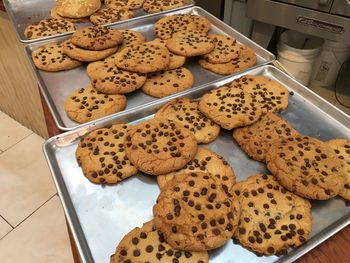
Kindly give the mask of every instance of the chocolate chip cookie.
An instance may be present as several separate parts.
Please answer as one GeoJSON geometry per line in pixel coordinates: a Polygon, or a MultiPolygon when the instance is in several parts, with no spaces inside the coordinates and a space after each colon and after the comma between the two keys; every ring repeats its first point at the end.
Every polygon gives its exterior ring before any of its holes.
{"type": "Polygon", "coordinates": [[[45,19],[30,25],[25,28],[24,34],[27,39],[35,39],[54,35],[68,32],[76,30],[75,29],[75,27],[73,23],[69,21],[63,19],[49,18],[50,19],[45,19]]]}
{"type": "Polygon", "coordinates": [[[125,9],[132,10],[142,8],[143,5],[145,0],[105,0],[105,5],[110,8],[113,9],[125,9]]]}
{"type": "Polygon", "coordinates": [[[184,5],[184,0],[145,0],[143,7],[144,11],[148,13],[157,13],[163,11],[169,10],[180,7],[184,5]]]}
{"type": "Polygon", "coordinates": [[[120,50],[124,49],[125,47],[129,47],[136,46],[140,45],[145,42],[145,39],[142,33],[136,31],[130,30],[120,30],[120,31],[123,35],[123,42],[120,48],[120,50]]]}
{"type": "Polygon", "coordinates": [[[95,25],[103,25],[112,23],[116,22],[130,19],[134,17],[135,16],[133,12],[127,9],[119,9],[107,8],[103,8],[98,11],[92,15],[90,17],[90,21],[95,25]]]}

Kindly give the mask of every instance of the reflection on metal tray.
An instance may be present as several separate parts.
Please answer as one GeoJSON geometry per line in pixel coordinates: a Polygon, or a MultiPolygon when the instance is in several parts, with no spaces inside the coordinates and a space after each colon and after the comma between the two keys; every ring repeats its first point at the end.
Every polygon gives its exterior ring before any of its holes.
{"type": "MultiPolygon", "coordinates": [[[[38,82],[58,128],[62,130],[71,130],[79,125],[79,124],[69,119],[64,109],[64,103],[66,99],[73,90],[84,87],[90,83],[90,81],[86,73],[86,66],[82,66],[72,70],[57,72],[46,72],[37,70],[34,65],[31,58],[31,54],[35,49],[48,43],[56,42],[60,42],[70,37],[68,36],[27,44],[25,49],[38,82]]],[[[192,7],[164,14],[159,14],[155,16],[145,18],[117,25],[110,26],[111,28],[118,29],[132,29],[143,33],[147,40],[154,40],[154,24],[161,18],[167,15],[178,14],[196,14],[206,17],[213,24],[210,33],[221,34],[227,34],[237,39],[237,41],[242,43],[253,49],[257,55],[257,64],[255,67],[271,62],[275,59],[274,55],[265,50],[209,13],[202,9],[197,7],[192,7]]],[[[202,85],[224,78],[225,76],[219,75],[203,69],[199,66],[196,58],[188,59],[185,65],[192,73],[195,79],[193,90],[202,85]]],[[[139,90],[127,95],[127,106],[126,111],[130,110],[136,107],[141,106],[156,100],[156,98],[149,96],[139,90]]]]}
{"type": "MultiPolygon", "coordinates": [[[[158,101],[142,109],[118,116],[108,118],[52,138],[45,143],[44,150],[68,219],[71,228],[81,256],[84,262],[108,262],[110,255],[114,253],[115,247],[126,233],[152,218],[152,208],[159,193],[155,177],[138,174],[114,186],[101,186],[90,183],[83,175],[75,159],[75,151],[80,138],[89,131],[121,122],[135,124],[153,117],[157,109],[173,98],[183,96],[194,99],[198,99],[205,93],[213,88],[229,83],[241,75],[238,75],[181,95],[172,96],[162,101],[158,101]]],[[[289,98],[289,106],[281,115],[285,118],[302,134],[316,137],[322,140],[326,140],[334,138],[345,138],[350,139],[350,118],[332,105],[279,70],[271,66],[265,66],[247,72],[254,75],[263,75],[279,81],[295,94],[289,98]]],[[[275,256],[265,257],[259,257],[240,246],[235,244],[230,240],[224,247],[210,252],[210,263],[255,262],[291,262],[307,252],[350,223],[350,209],[341,198],[334,198],[327,201],[312,201],[313,229],[309,241],[298,249],[291,249],[288,254],[279,258],[275,256]]],[[[209,148],[221,155],[231,164],[237,177],[237,181],[241,181],[251,175],[268,172],[264,164],[248,158],[234,141],[230,132],[222,130],[218,139],[210,144],[201,146],[209,148]]]]}
{"type": "MultiPolygon", "coordinates": [[[[21,42],[24,43],[30,43],[35,42],[40,40],[49,39],[59,36],[70,34],[69,32],[40,38],[31,40],[29,40],[25,37],[24,32],[25,28],[29,25],[44,19],[51,18],[50,11],[55,5],[55,0],[4,0],[4,5],[11,21],[21,42]]],[[[119,24],[127,22],[125,21],[130,21],[161,14],[169,12],[169,11],[165,11],[154,14],[150,14],[146,12],[142,9],[133,10],[135,17],[128,20],[121,21],[107,24],[105,25],[119,24]]],[[[195,4],[194,0],[185,0],[185,5],[181,7],[174,9],[170,11],[178,10],[188,7],[192,6],[195,4]]],[[[93,24],[86,21],[86,23],[75,23],[75,27],[78,28],[90,26],[93,24]]]]}

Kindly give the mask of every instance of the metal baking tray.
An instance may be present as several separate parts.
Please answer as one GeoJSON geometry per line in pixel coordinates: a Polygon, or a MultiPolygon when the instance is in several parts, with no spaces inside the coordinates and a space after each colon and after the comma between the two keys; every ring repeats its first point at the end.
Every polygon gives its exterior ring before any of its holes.
{"type": "MultiPolygon", "coordinates": [[[[57,72],[47,72],[36,69],[31,58],[31,53],[39,47],[52,42],[61,42],[69,38],[71,34],[70,35],[52,39],[33,43],[26,45],[25,50],[44,97],[50,109],[56,124],[59,129],[65,131],[73,129],[80,125],[68,118],[64,109],[64,103],[66,99],[72,91],[85,86],[90,83],[89,79],[86,72],[86,66],[84,65],[72,70],[57,72]]],[[[187,8],[153,16],[116,25],[110,27],[114,29],[131,29],[137,31],[142,32],[147,40],[154,40],[154,24],[161,18],[168,15],[179,14],[194,14],[203,16],[209,19],[212,24],[212,28],[210,33],[223,34],[227,34],[235,38],[240,42],[252,48],[257,53],[257,65],[252,68],[269,63],[274,60],[275,56],[232,28],[201,8],[196,7],[187,8]]],[[[225,78],[228,76],[219,75],[204,69],[199,66],[196,58],[192,59],[188,59],[185,65],[193,74],[195,79],[193,90],[202,85],[225,78]]],[[[136,107],[142,106],[159,99],[147,95],[139,90],[127,95],[127,105],[126,112],[132,110],[136,107]]],[[[119,115],[122,113],[117,113],[114,115],[119,115]]]]}
{"type": "MultiPolygon", "coordinates": [[[[25,37],[24,32],[25,28],[29,25],[41,20],[46,19],[51,17],[50,13],[51,9],[55,6],[55,0],[3,0],[5,8],[14,27],[16,31],[18,37],[22,43],[29,43],[36,42],[40,40],[48,39],[69,34],[69,32],[60,34],[53,35],[31,40],[29,40],[25,37]]],[[[169,11],[164,11],[154,14],[150,14],[146,12],[141,8],[139,9],[133,10],[135,17],[130,19],[107,24],[105,25],[109,25],[120,24],[129,21],[161,14],[169,12],[169,11]]],[[[173,9],[170,11],[178,10],[188,7],[192,6],[195,4],[194,0],[184,0],[185,4],[184,6],[173,9]]],[[[93,24],[89,22],[84,23],[75,23],[75,27],[78,28],[90,26],[93,24]]],[[[101,7],[104,7],[103,3],[101,7]]]]}
{"type": "MultiPolygon", "coordinates": [[[[84,176],[75,159],[75,152],[78,143],[82,136],[92,130],[118,123],[125,123],[136,124],[152,117],[159,107],[176,97],[186,97],[194,99],[198,99],[205,93],[213,88],[219,87],[230,82],[244,74],[241,74],[181,95],[177,95],[162,101],[158,101],[142,109],[136,110],[131,113],[111,117],[49,139],[44,145],[44,151],[55,182],[71,229],[80,254],[84,262],[108,262],[110,255],[114,253],[115,248],[124,235],[137,226],[141,225],[152,218],[152,208],[159,193],[155,177],[144,175],[140,173],[116,185],[108,186],[101,186],[90,183],[84,176]]],[[[245,73],[266,76],[276,80],[287,87],[294,95],[290,97],[288,107],[281,115],[285,118],[302,134],[316,137],[322,140],[328,140],[334,138],[346,138],[350,140],[350,117],[278,69],[272,66],[264,66],[245,73]]],[[[326,201],[312,201],[313,228],[309,241],[298,249],[291,249],[287,255],[281,256],[258,257],[251,252],[236,244],[231,240],[223,247],[210,252],[210,263],[223,263],[246,262],[254,263],[283,262],[292,262],[350,223],[350,207],[346,205],[343,199],[337,197],[326,201]]],[[[268,172],[264,164],[250,159],[233,140],[230,132],[222,130],[218,139],[211,143],[201,147],[207,147],[221,155],[231,164],[237,177],[237,181],[241,181],[251,175],[268,172]]]]}

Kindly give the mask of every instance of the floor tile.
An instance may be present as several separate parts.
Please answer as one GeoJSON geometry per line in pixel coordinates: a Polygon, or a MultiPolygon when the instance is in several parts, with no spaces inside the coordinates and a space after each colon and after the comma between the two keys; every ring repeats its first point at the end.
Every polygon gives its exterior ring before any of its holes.
{"type": "Polygon", "coordinates": [[[52,180],[50,172],[43,154],[42,147],[44,140],[36,134],[32,134],[0,155],[0,178],[1,182],[0,187],[0,214],[13,226],[17,225],[57,192],[52,180]]]}
{"type": "Polygon", "coordinates": [[[12,146],[27,136],[32,133],[32,131],[23,126],[14,120],[4,113],[0,111],[0,124],[1,122],[0,129],[0,150],[4,151],[5,150],[12,146]]]}
{"type": "Polygon", "coordinates": [[[12,228],[4,219],[0,217],[0,239],[6,235],[6,234],[12,230],[12,228]]]}
{"type": "Polygon", "coordinates": [[[31,263],[45,262],[56,263],[73,263],[72,255],[63,211],[59,198],[56,196],[51,199],[26,220],[0,241],[0,263],[7,263],[20,262],[31,263]]]}

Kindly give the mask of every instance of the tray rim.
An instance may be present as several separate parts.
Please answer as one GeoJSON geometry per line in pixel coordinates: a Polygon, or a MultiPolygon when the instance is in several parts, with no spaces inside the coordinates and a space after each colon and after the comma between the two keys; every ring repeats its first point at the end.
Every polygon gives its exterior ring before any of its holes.
{"type": "MultiPolygon", "coordinates": [[[[100,119],[91,124],[91,123],[85,124],[81,127],[65,133],[51,137],[43,143],[43,151],[58,192],[71,231],[80,255],[83,262],[89,262],[82,256],[91,256],[91,258],[87,258],[93,262],[90,248],[87,244],[84,233],[81,228],[79,218],[78,220],[74,206],[72,211],[68,210],[72,203],[70,195],[62,196],[64,191],[67,192],[67,190],[62,175],[60,171],[56,172],[55,173],[53,165],[57,165],[57,159],[52,165],[49,155],[52,150],[51,145],[62,137],[67,139],[74,136],[76,138],[80,137],[89,132],[96,126],[98,127],[103,124],[107,125],[107,122],[123,117],[121,116],[109,116],[105,119],[100,119]],[[72,225],[76,219],[78,221],[78,225],[72,225]],[[67,216],[71,216],[71,211],[73,214],[73,218],[67,217],[67,216]],[[83,237],[82,244],[80,244],[80,238],[83,237]],[[86,246],[88,250],[88,254],[84,249],[86,246]],[[59,181],[64,182],[61,186],[59,181]],[[76,132],[80,135],[75,136],[76,132]],[[60,189],[63,185],[64,189],[60,189]],[[61,178],[56,178],[58,176],[61,178]]],[[[291,251],[282,258],[278,258],[275,262],[292,262],[299,258],[350,224],[350,211],[346,214],[321,231],[300,247],[291,251]]],[[[272,65],[265,65],[254,69],[250,69],[250,71],[256,71],[260,70],[271,71],[275,70],[284,77],[289,79],[312,94],[317,99],[333,110],[349,121],[349,127],[345,126],[350,130],[350,116],[345,113],[323,98],[294,79],[278,68],[272,65]]],[[[187,94],[182,94],[170,97],[163,101],[157,101],[148,107],[154,106],[159,103],[163,105],[174,98],[183,97],[192,93],[187,91],[187,94]]],[[[210,83],[201,88],[203,89],[208,88],[215,83],[210,83]]],[[[220,83],[227,81],[227,78],[218,81],[218,85],[223,86],[220,83]]],[[[332,115],[332,113],[327,113],[341,124],[345,125],[332,115]]],[[[230,78],[238,78],[239,76],[230,76],[230,78]]],[[[239,75],[243,75],[247,72],[243,72],[239,75]]],[[[323,111],[316,104],[315,106],[323,111]]]]}
{"type": "MultiPolygon", "coordinates": [[[[150,106],[155,102],[164,100],[175,95],[182,94],[187,94],[188,91],[196,91],[207,85],[214,84],[215,82],[223,80],[240,74],[266,65],[271,63],[276,60],[276,56],[271,52],[267,50],[260,45],[255,42],[224,22],[219,19],[207,11],[200,7],[196,6],[188,6],[180,9],[174,10],[170,10],[169,12],[159,13],[154,14],[154,16],[159,15],[168,14],[181,11],[186,9],[191,10],[199,10],[204,13],[212,19],[215,23],[219,23],[225,32],[230,31],[234,31],[241,38],[255,45],[259,48],[263,50],[271,57],[260,64],[256,64],[255,66],[248,68],[230,75],[222,75],[221,79],[214,80],[196,87],[192,87],[190,90],[186,90],[163,98],[156,98],[152,101],[135,107],[100,118],[97,120],[104,120],[109,117],[121,116],[125,113],[129,113],[135,110],[150,106]]],[[[33,73],[39,86],[41,92],[49,109],[55,124],[59,130],[65,132],[74,130],[82,127],[87,124],[93,124],[96,120],[81,124],[77,123],[77,125],[72,127],[68,127],[61,121],[60,114],[58,114],[57,109],[54,105],[53,101],[45,84],[42,80],[40,76],[40,70],[37,70],[31,58],[31,50],[33,45],[38,46],[36,47],[46,45],[42,42],[47,42],[48,40],[55,41],[59,40],[73,34],[73,32],[68,32],[63,35],[58,36],[53,38],[45,39],[31,43],[26,44],[24,47],[25,52],[33,73]]],[[[123,23],[124,24],[136,22],[136,19],[132,21],[128,20],[123,23]]],[[[150,18],[148,17],[140,17],[137,21],[140,20],[150,18]]],[[[112,26],[121,25],[121,24],[113,24],[112,26]]]]}
{"type": "MultiPolygon", "coordinates": [[[[6,12],[8,15],[10,19],[12,25],[20,42],[24,44],[29,44],[37,42],[65,36],[74,33],[76,30],[71,31],[54,35],[31,40],[27,39],[23,39],[15,24],[15,16],[12,9],[10,8],[10,4],[9,0],[3,0],[4,5],[6,12]]],[[[184,0],[189,2],[185,5],[180,7],[151,14],[142,15],[142,16],[135,17],[125,20],[109,23],[103,25],[101,26],[106,26],[117,25],[138,20],[147,17],[151,17],[159,14],[163,14],[174,11],[184,9],[186,8],[195,6],[195,0],[184,0]]],[[[51,17],[46,18],[47,19],[51,17]]]]}

